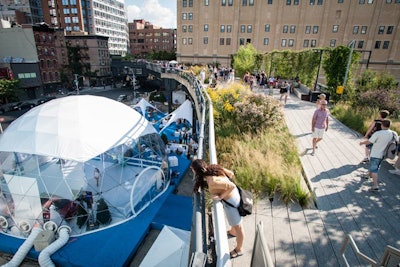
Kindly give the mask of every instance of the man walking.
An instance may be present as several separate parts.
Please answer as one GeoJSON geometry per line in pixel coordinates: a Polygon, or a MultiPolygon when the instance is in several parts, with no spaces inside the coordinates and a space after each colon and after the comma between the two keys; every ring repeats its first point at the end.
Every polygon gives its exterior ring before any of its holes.
{"type": "Polygon", "coordinates": [[[328,101],[324,100],[319,103],[321,103],[321,107],[320,108],[315,110],[313,115],[312,122],[312,152],[311,154],[313,157],[315,153],[315,149],[317,148],[317,143],[322,140],[324,133],[324,132],[328,130],[328,123],[329,111],[327,108],[327,102],[328,101]]]}
{"type": "Polygon", "coordinates": [[[394,134],[397,141],[398,137],[394,131],[389,130],[391,124],[390,120],[385,119],[381,121],[381,130],[374,133],[372,135],[368,140],[361,141],[359,145],[367,145],[372,144],[370,156],[370,161],[369,170],[367,178],[372,176],[373,182],[373,187],[368,191],[379,191],[378,180],[378,172],[380,167],[383,160],[385,150],[388,144],[392,139],[394,134]]]}

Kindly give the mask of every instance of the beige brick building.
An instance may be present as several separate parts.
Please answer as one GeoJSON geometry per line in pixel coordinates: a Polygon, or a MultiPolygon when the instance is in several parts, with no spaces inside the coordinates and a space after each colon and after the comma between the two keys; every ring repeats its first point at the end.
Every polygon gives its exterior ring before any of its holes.
{"type": "Polygon", "coordinates": [[[374,70],[385,70],[391,73],[400,81],[400,0],[220,0],[216,1],[206,0],[177,0],[177,60],[183,63],[202,64],[219,63],[226,66],[230,65],[232,57],[241,45],[250,43],[259,51],[264,53],[276,50],[300,50],[314,48],[329,47],[333,48],[342,45],[347,45],[354,40],[354,49],[362,51],[361,62],[361,68],[368,68],[374,70]]]}

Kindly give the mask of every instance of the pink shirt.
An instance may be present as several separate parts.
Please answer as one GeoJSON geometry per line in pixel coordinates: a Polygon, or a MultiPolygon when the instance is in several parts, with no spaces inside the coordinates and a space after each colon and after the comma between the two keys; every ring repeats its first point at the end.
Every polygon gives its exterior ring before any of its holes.
{"type": "Polygon", "coordinates": [[[325,129],[326,125],[326,120],[330,114],[328,109],[323,110],[319,108],[320,109],[316,109],[314,113],[313,118],[315,120],[315,124],[314,127],[320,129],[325,129]]]}

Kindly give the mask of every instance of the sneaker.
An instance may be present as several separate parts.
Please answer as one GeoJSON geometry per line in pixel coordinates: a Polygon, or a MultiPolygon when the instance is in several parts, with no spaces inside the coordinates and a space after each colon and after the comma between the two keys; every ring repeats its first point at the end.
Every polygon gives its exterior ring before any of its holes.
{"type": "Polygon", "coordinates": [[[367,191],[374,192],[378,192],[379,190],[379,188],[377,187],[373,187],[371,188],[367,191]]]}
{"type": "Polygon", "coordinates": [[[400,169],[396,169],[392,170],[389,170],[389,173],[393,174],[400,175],[400,169]]]}

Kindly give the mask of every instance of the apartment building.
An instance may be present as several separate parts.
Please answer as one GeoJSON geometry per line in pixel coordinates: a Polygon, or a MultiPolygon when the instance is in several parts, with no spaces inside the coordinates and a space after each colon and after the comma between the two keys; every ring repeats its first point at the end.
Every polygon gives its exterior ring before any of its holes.
{"type": "Polygon", "coordinates": [[[149,22],[142,19],[138,19],[128,24],[130,45],[130,54],[138,56],[144,58],[153,51],[164,51],[168,52],[175,51],[175,40],[176,30],[172,29],[165,29],[152,24],[149,22]]]}
{"type": "Polygon", "coordinates": [[[177,0],[177,60],[182,63],[203,64],[218,63],[229,67],[232,57],[240,46],[250,43],[260,52],[265,53],[277,50],[299,50],[327,47],[333,48],[342,45],[354,44],[354,49],[361,52],[361,69],[367,68],[374,70],[384,70],[391,73],[400,81],[400,0],[221,0],[217,1],[203,0],[198,1],[190,0],[177,0]]]}

